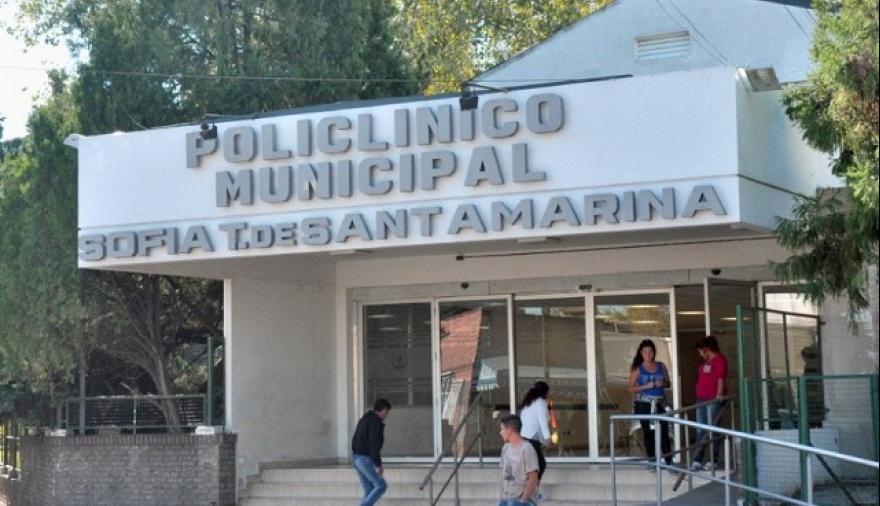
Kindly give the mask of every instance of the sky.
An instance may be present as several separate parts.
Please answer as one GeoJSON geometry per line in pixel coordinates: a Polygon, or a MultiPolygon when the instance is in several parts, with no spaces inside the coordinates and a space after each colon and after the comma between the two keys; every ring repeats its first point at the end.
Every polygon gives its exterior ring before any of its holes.
{"type": "MultiPolygon", "coordinates": [[[[0,115],[6,118],[3,123],[3,141],[26,135],[26,126],[27,118],[34,104],[34,97],[47,96],[48,82],[46,74],[49,69],[62,67],[72,69],[72,59],[66,47],[54,47],[43,45],[32,48],[28,48],[6,32],[4,28],[0,28],[0,115]]],[[[14,17],[17,11],[17,2],[4,2],[0,0],[0,26],[14,23],[14,17]]]]}

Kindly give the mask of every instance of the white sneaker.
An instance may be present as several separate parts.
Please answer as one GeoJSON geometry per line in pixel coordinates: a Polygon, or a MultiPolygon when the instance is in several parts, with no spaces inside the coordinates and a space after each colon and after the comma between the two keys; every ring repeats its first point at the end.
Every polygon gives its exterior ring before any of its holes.
{"type": "Polygon", "coordinates": [[[695,472],[699,471],[703,469],[703,465],[701,462],[695,461],[691,463],[690,470],[694,472],[695,472]]]}
{"type": "Polygon", "coordinates": [[[702,466],[702,470],[705,471],[714,471],[715,469],[715,464],[711,461],[706,463],[702,466]]]}

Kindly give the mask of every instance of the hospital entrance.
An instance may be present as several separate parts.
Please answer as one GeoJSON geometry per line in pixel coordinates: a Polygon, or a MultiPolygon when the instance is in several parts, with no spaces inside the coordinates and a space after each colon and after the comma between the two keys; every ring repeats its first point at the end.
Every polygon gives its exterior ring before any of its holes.
{"type": "Polygon", "coordinates": [[[499,416],[519,409],[519,404],[534,381],[546,381],[550,386],[552,444],[546,451],[549,460],[595,462],[607,461],[612,443],[617,455],[643,455],[640,431],[628,426],[615,427],[615,441],[609,441],[609,416],[632,411],[632,397],[627,388],[631,361],[641,340],[653,339],[658,351],[657,360],[668,366],[673,383],[666,396],[676,407],[693,403],[693,388],[699,358],[692,346],[710,328],[730,361],[729,381],[736,376],[736,305],[754,306],[758,287],[756,283],[708,278],[703,283],[663,289],[644,289],[596,292],[589,286],[579,287],[578,293],[558,295],[436,298],[431,300],[371,303],[359,302],[362,402],[365,407],[381,396],[390,400],[394,412],[386,422],[386,444],[382,454],[392,462],[433,461],[438,455],[465,454],[470,459],[497,459],[503,443],[497,429],[499,416]]]}

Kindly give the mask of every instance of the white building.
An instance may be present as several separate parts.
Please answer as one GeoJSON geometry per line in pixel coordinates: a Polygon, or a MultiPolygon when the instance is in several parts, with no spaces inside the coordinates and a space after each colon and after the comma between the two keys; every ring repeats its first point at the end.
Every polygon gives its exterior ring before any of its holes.
{"type": "MultiPolygon", "coordinates": [[[[691,402],[696,363],[693,340],[711,332],[734,355],[735,305],[764,305],[765,295],[788,292],[774,283],[768,262],[787,257],[770,234],[777,216],[787,216],[794,194],[813,195],[818,187],[840,185],[830,174],[827,157],[808,148],[783,112],[778,88],[760,92],[746,79],[746,67],[772,68],[782,86],[806,79],[814,15],[802,7],[758,0],[619,0],[477,79],[478,107],[462,112],[457,96],[422,97],[311,108],[216,122],[218,139],[202,139],[198,125],[69,140],[80,150],[80,267],[222,279],[225,284],[226,427],[237,434],[239,484],[263,462],[347,459],[352,425],[378,396],[392,401],[384,456],[393,461],[429,461],[438,455],[467,404],[480,391],[482,420],[515,406],[533,380],[547,379],[556,404],[560,442],[554,460],[601,461],[608,456],[607,415],[630,410],[624,381],[637,343],[652,337],[675,377],[671,394],[678,406],[691,402]]],[[[876,360],[857,358],[870,344],[857,343],[826,354],[826,369],[863,359],[865,370],[876,370],[876,360]]],[[[482,449],[486,455],[498,455],[500,436],[482,449]]]]}

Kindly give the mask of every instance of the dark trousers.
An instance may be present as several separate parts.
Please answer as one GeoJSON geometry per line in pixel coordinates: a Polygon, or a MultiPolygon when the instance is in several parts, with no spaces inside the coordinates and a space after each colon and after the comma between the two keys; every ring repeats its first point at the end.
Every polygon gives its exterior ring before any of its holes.
{"type": "MultiPolygon", "coordinates": [[[[652,427],[654,424],[647,420],[640,420],[647,455],[650,459],[654,460],[656,456],[655,439],[654,431],[652,427]]],[[[671,444],[669,436],[669,424],[665,422],[660,422],[660,437],[662,454],[666,464],[672,465],[671,444]]],[[[633,409],[635,414],[651,414],[652,402],[635,401],[633,409]]],[[[660,406],[660,404],[655,405],[660,406]]]]}
{"type": "Polygon", "coordinates": [[[538,462],[539,465],[538,478],[539,483],[545,471],[547,465],[543,450],[543,444],[536,440],[528,439],[529,443],[533,446],[537,454],[538,462]]]}

